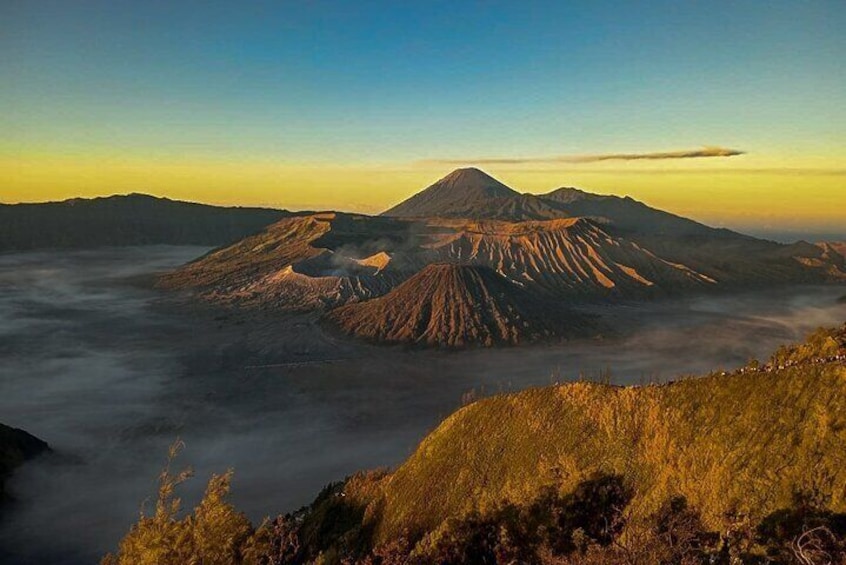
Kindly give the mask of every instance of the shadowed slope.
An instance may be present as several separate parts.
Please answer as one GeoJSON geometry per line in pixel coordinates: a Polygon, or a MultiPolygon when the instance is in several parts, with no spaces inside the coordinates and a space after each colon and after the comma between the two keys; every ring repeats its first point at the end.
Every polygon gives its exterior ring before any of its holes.
{"type": "Polygon", "coordinates": [[[347,332],[358,337],[384,342],[419,344],[453,347],[476,345],[512,344],[573,334],[584,329],[584,319],[576,315],[566,315],[553,304],[545,305],[532,298],[529,294],[490,269],[460,265],[431,264],[383,297],[339,308],[329,314],[329,318],[347,332]]]}
{"type": "Polygon", "coordinates": [[[564,187],[546,194],[537,195],[539,199],[557,205],[562,212],[574,217],[591,217],[611,225],[621,233],[646,233],[671,237],[694,235],[708,235],[712,237],[747,237],[728,230],[715,229],[692,220],[650,207],[643,203],[628,197],[592,194],[575,188],[564,187]]]}
{"type": "Polygon", "coordinates": [[[200,245],[213,246],[227,244],[249,235],[291,214],[282,210],[232,207],[228,208],[166,199],[140,194],[33,204],[0,205],[0,251],[48,248],[83,248],[109,246],[126,246],[160,244],[175,245],[200,245]]]}
{"type": "Polygon", "coordinates": [[[26,461],[50,450],[47,443],[23,430],[0,424],[0,503],[5,495],[3,488],[5,479],[9,477],[14,470],[26,461]]]}
{"type": "Polygon", "coordinates": [[[456,170],[422,191],[383,213],[384,216],[403,217],[477,217],[481,210],[486,210],[493,202],[495,208],[501,205],[506,205],[509,200],[520,197],[518,193],[492,177],[474,167],[456,170]]]}

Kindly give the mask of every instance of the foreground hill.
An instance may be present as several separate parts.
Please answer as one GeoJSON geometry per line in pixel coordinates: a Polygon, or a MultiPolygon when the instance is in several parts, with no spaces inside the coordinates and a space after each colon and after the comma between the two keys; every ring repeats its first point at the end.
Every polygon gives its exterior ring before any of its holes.
{"type": "Polygon", "coordinates": [[[48,451],[49,447],[47,443],[24,431],[19,429],[0,424],[0,503],[5,496],[3,488],[4,482],[12,473],[15,469],[28,460],[48,451]]]}
{"type": "Polygon", "coordinates": [[[534,500],[550,485],[566,493],[596,474],[620,476],[633,489],[632,511],[642,517],[655,512],[671,497],[682,496],[700,512],[705,527],[720,531],[728,514],[737,513],[759,521],[772,512],[790,505],[796,492],[813,492],[825,499],[830,509],[846,513],[846,332],[840,331],[838,347],[825,352],[821,362],[817,347],[780,352],[773,367],[685,380],[661,386],[621,387],[588,383],[575,383],[482,400],[449,417],[390,478],[382,483],[376,539],[390,539],[404,531],[431,532],[443,527],[447,519],[506,504],[534,500]]]}
{"type": "Polygon", "coordinates": [[[337,308],[328,317],[347,333],[370,340],[391,343],[404,343],[459,347],[477,344],[489,346],[496,344],[511,344],[577,335],[585,332],[590,325],[583,316],[546,305],[490,268],[445,264],[430,264],[383,297],[337,308]]]}
{"type": "Polygon", "coordinates": [[[0,251],[19,251],[46,248],[79,248],[159,244],[216,246],[230,243],[248,235],[288,215],[286,211],[257,208],[228,208],[177,201],[140,194],[33,204],[0,204],[0,251]]]}
{"type": "Polygon", "coordinates": [[[768,364],[753,363],[737,371],[636,388],[578,382],[486,398],[460,409],[423,440],[413,455],[394,472],[361,474],[326,488],[308,508],[253,529],[225,500],[231,475],[213,478],[205,499],[190,518],[167,514],[172,495],[168,489],[159,503],[165,514],[143,519],[122,542],[120,555],[106,563],[138,563],[134,559],[155,548],[159,563],[176,563],[217,551],[218,563],[293,563],[440,564],[463,563],[621,564],[846,563],[846,326],[838,330],[819,330],[804,344],[779,349],[768,364]],[[194,544],[175,543],[179,531],[194,544]]]}

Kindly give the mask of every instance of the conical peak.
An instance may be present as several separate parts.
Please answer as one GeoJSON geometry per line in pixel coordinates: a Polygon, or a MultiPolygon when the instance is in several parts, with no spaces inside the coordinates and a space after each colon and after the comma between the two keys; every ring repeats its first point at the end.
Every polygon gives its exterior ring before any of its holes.
{"type": "Polygon", "coordinates": [[[452,190],[481,190],[491,196],[513,196],[517,194],[513,189],[481,170],[473,167],[456,169],[433,185],[435,187],[448,186],[452,190]]]}
{"type": "Polygon", "coordinates": [[[462,168],[454,171],[418,193],[386,212],[384,215],[406,217],[477,217],[497,202],[521,196],[517,192],[479,169],[473,168],[462,168]]]}
{"type": "Polygon", "coordinates": [[[502,184],[501,182],[482,170],[474,167],[457,168],[444,177],[443,180],[449,179],[478,180],[490,181],[502,184]]]}
{"type": "Polygon", "coordinates": [[[444,179],[482,179],[496,181],[494,178],[478,168],[472,167],[467,167],[463,168],[459,168],[454,170],[444,177],[444,179]]]}

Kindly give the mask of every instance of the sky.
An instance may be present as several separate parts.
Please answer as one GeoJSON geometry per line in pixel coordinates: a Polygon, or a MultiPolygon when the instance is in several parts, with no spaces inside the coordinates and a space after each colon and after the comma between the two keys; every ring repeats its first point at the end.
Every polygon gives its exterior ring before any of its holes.
{"type": "Polygon", "coordinates": [[[463,165],[477,165],[518,190],[537,193],[564,186],[631,197],[708,223],[753,232],[846,233],[846,2],[836,1],[634,2],[464,2],[334,2],[314,0],[266,2],[88,1],[3,0],[0,13],[0,202],[38,201],[133,192],[220,204],[262,205],[295,209],[339,209],[376,214],[463,165]]]}

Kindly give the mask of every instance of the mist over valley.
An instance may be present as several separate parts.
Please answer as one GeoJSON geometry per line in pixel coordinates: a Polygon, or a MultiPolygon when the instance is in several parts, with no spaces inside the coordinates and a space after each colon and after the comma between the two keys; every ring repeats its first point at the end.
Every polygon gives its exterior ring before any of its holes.
{"type": "Polygon", "coordinates": [[[412,453],[420,440],[466,399],[582,378],[636,384],[737,367],[754,358],[764,358],[781,344],[795,341],[819,326],[839,325],[846,317],[840,285],[792,285],[776,289],[588,307],[584,311],[624,330],[619,335],[517,347],[452,351],[373,345],[326,330],[315,312],[285,314],[226,308],[153,287],[157,275],[205,254],[207,247],[150,246],[64,252],[48,251],[0,255],[0,366],[0,411],[3,423],[24,429],[49,443],[54,452],[24,465],[6,485],[14,501],[2,509],[0,552],[13,562],[91,563],[112,548],[138,513],[141,503],[151,497],[168,445],[179,436],[187,446],[181,461],[194,466],[198,479],[183,486],[186,506],[194,505],[209,474],[235,468],[233,502],[255,521],[308,504],[324,485],[363,469],[397,465],[412,453]]]}

